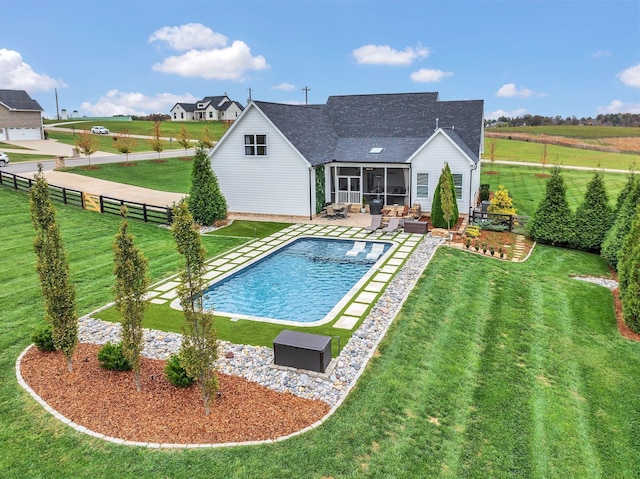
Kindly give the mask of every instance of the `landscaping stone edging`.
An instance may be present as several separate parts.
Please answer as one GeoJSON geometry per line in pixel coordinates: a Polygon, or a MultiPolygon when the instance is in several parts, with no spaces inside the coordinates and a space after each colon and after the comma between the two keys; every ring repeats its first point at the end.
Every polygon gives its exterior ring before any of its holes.
{"type": "MultiPolygon", "coordinates": [[[[270,440],[212,444],[166,444],[135,442],[107,436],[90,430],[73,422],[52,408],[27,385],[20,372],[21,359],[33,345],[28,346],[16,360],[16,376],[20,385],[39,403],[57,419],[80,432],[116,444],[154,448],[211,448],[274,443],[282,441],[316,428],[329,418],[343,402],[357,382],[382,339],[437,249],[443,242],[443,238],[434,238],[428,235],[420,242],[373,307],[359,328],[354,333],[335,359],[335,369],[327,379],[297,370],[278,370],[269,366],[274,361],[272,348],[232,344],[220,341],[219,372],[234,374],[281,392],[287,391],[302,397],[323,400],[331,406],[329,412],[317,422],[291,434],[270,440]],[[233,351],[233,358],[225,358],[228,351],[233,351]]],[[[80,319],[79,331],[80,341],[100,344],[119,340],[119,324],[103,322],[87,316],[80,319]]],[[[181,335],[145,329],[145,356],[158,359],[165,359],[180,349],[181,335]]]]}

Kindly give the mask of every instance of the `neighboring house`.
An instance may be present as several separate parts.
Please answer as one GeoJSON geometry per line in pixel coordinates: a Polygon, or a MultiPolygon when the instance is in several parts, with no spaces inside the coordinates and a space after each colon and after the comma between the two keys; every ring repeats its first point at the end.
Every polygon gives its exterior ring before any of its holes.
{"type": "Polygon", "coordinates": [[[8,90],[0,89],[0,141],[38,140],[43,139],[42,108],[37,101],[32,99],[25,90],[8,90]]]}
{"type": "Polygon", "coordinates": [[[229,213],[276,215],[313,218],[328,201],[357,204],[379,198],[386,205],[412,205],[419,202],[423,211],[430,211],[434,192],[445,162],[449,164],[454,180],[459,211],[465,215],[477,204],[480,179],[480,157],[483,150],[483,101],[439,101],[437,93],[409,93],[339,96],[331,96],[325,105],[291,105],[253,101],[210,152],[211,164],[227,201],[229,213]]]}
{"type": "Polygon", "coordinates": [[[224,121],[233,121],[237,119],[244,109],[242,105],[229,99],[226,94],[223,96],[214,96],[206,97],[196,103],[178,103],[172,108],[170,113],[172,120],[181,121],[215,121],[219,120],[224,121]]]}

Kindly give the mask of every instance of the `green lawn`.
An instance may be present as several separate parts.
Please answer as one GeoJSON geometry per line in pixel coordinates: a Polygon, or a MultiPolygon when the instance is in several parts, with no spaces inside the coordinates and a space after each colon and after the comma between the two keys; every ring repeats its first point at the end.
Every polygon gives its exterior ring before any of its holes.
{"type": "MultiPolygon", "coordinates": [[[[153,136],[155,133],[154,122],[141,120],[126,121],[112,120],[106,120],[105,119],[84,121],[70,120],[67,122],[49,121],[45,121],[45,126],[53,123],[62,128],[70,128],[79,131],[89,131],[92,126],[99,125],[106,127],[112,133],[127,133],[133,135],[153,136]]],[[[182,127],[185,127],[191,138],[197,140],[201,138],[207,128],[213,140],[218,140],[226,130],[227,126],[224,122],[218,121],[162,121],[160,128],[160,136],[177,138],[180,135],[182,127]]],[[[47,130],[47,134],[53,134],[53,131],[47,130]]]]}
{"type": "MultiPolygon", "coordinates": [[[[115,154],[122,154],[117,150],[115,140],[117,136],[109,135],[93,135],[97,141],[97,151],[115,154]]],[[[48,137],[52,140],[56,140],[62,143],[70,145],[76,145],[79,136],[75,133],[55,131],[47,131],[48,137]]],[[[154,151],[150,143],[149,139],[139,138],[135,138],[135,144],[130,153],[134,153],[154,151]]],[[[170,150],[182,149],[184,148],[175,141],[162,140],[163,151],[170,150]]]]}
{"type": "MultiPolygon", "coordinates": [[[[606,152],[566,147],[547,144],[547,166],[562,165],[580,166],[594,168],[605,168],[629,171],[630,167],[636,169],[640,167],[640,155],[606,152]]],[[[535,163],[541,163],[543,144],[524,141],[495,138],[496,143],[495,160],[535,163]]],[[[482,157],[483,161],[483,169],[491,169],[489,151],[488,138],[485,142],[485,151],[482,157]]]]}
{"type": "MultiPolygon", "coordinates": [[[[519,215],[531,216],[545,196],[547,178],[536,176],[544,173],[542,168],[516,166],[497,164],[493,166],[483,163],[481,178],[481,183],[489,183],[491,190],[497,190],[499,185],[503,185],[509,192],[519,215]],[[499,174],[487,174],[491,171],[495,171],[499,174]]],[[[563,169],[561,173],[566,187],[566,197],[573,212],[584,199],[588,183],[593,177],[593,171],[586,171],[563,169]]],[[[604,173],[605,184],[611,206],[615,205],[618,194],[627,181],[627,174],[609,173],[604,173]]],[[[548,174],[551,168],[546,166],[544,174],[548,174]]]]}
{"type": "MultiPolygon", "coordinates": [[[[640,345],[619,337],[616,327],[611,294],[606,288],[570,279],[569,274],[608,275],[605,263],[594,255],[539,245],[525,264],[507,263],[443,247],[437,253],[348,399],[322,427],[280,444],[205,450],[161,451],[112,445],[76,432],[52,418],[17,385],[14,369],[16,357],[30,343],[30,332],[42,323],[42,305],[34,265],[27,195],[0,188],[2,225],[0,247],[3,260],[0,337],[0,470],[6,478],[146,478],[169,477],[281,478],[554,477],[634,478],[640,470],[640,398],[636,381],[640,374],[640,345]]],[[[113,270],[111,244],[120,220],[56,204],[78,294],[79,312],[83,314],[109,301],[113,270]]],[[[150,260],[150,273],[155,280],[178,271],[180,260],[166,229],[131,221],[131,230],[139,247],[150,260]]],[[[241,240],[217,236],[203,238],[210,253],[235,246],[241,240]]]]}
{"type": "Polygon", "coordinates": [[[71,167],[61,170],[73,173],[152,189],[180,193],[188,193],[190,188],[190,179],[192,168],[192,158],[170,158],[159,160],[150,160],[125,163],[110,163],[97,165],[94,170],[81,167],[71,167]]]}

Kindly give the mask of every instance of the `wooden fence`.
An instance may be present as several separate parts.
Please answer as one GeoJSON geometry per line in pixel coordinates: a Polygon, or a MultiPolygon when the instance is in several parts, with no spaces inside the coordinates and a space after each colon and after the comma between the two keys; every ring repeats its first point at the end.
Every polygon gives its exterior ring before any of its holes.
{"type": "MultiPolygon", "coordinates": [[[[49,185],[50,198],[54,201],[106,214],[120,215],[122,205],[127,207],[127,218],[135,219],[158,224],[172,224],[172,215],[171,208],[164,206],[157,206],[98,195],[94,195],[81,191],[53,185],[49,185]]],[[[29,178],[6,172],[0,172],[0,186],[8,187],[18,191],[29,192],[35,182],[34,178],[29,178]]]]}
{"type": "Polygon", "coordinates": [[[508,227],[509,232],[513,231],[514,226],[515,222],[515,216],[510,214],[494,213],[485,212],[477,210],[474,210],[472,216],[472,221],[478,223],[487,222],[491,222],[494,224],[500,224],[508,227]]]}

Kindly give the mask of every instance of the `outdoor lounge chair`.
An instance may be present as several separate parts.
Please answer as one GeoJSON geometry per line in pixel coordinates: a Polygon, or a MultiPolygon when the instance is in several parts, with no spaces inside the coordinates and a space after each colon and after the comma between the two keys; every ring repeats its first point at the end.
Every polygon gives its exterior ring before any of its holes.
{"type": "Polygon", "coordinates": [[[351,250],[347,251],[346,254],[348,256],[356,256],[360,253],[364,251],[366,246],[366,242],[364,241],[356,241],[353,246],[351,250]]]}
{"type": "Polygon", "coordinates": [[[384,244],[382,243],[374,243],[370,251],[366,256],[367,261],[368,260],[377,260],[379,256],[383,253],[384,248],[384,244]]]}
{"type": "Polygon", "coordinates": [[[364,229],[368,234],[377,230],[381,227],[382,215],[372,215],[371,218],[371,224],[364,229]]]}
{"type": "Polygon", "coordinates": [[[386,234],[387,233],[391,233],[396,232],[399,226],[400,219],[398,217],[394,217],[389,220],[389,224],[384,228],[383,227],[381,231],[386,234]]]}

